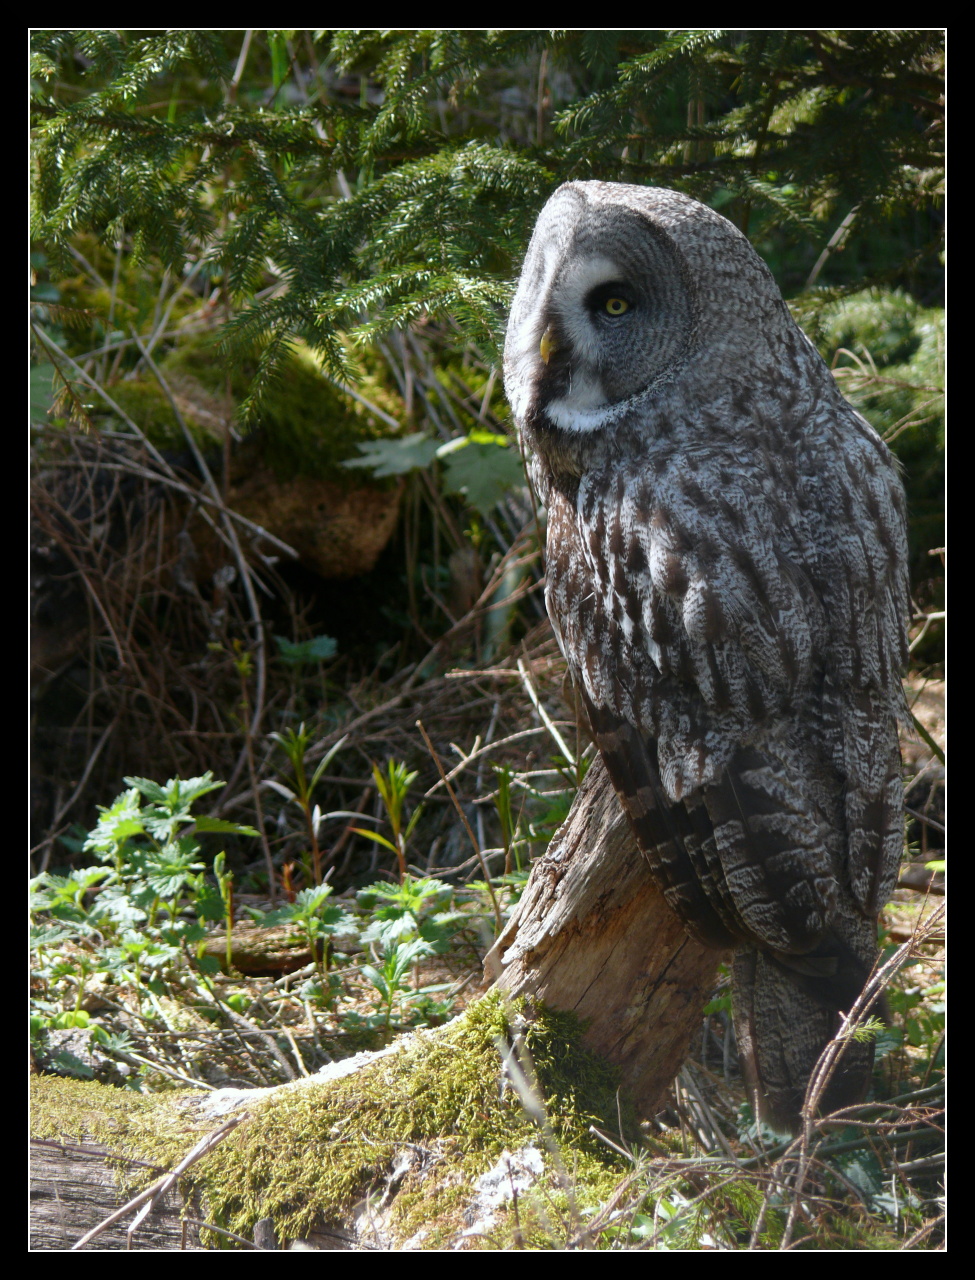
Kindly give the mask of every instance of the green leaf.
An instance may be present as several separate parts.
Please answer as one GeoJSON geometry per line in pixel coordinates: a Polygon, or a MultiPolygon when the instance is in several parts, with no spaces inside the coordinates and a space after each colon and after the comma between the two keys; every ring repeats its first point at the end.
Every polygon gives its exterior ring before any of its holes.
{"type": "Polygon", "coordinates": [[[43,947],[51,947],[66,939],[76,937],[77,929],[58,924],[50,925],[31,926],[29,946],[31,950],[37,950],[43,947]]]}
{"type": "Polygon", "coordinates": [[[339,751],[346,743],[348,735],[344,735],[343,737],[333,744],[316,768],[311,780],[309,788],[309,792],[313,791],[328,766],[339,751]]]}
{"type": "Polygon", "coordinates": [[[91,1036],[93,1040],[110,1050],[125,1052],[134,1047],[130,1035],[127,1031],[112,1033],[98,1023],[93,1023],[91,1027],[91,1036]]]}
{"type": "Polygon", "coordinates": [[[319,911],[331,895],[333,891],[330,885],[324,885],[308,887],[299,892],[293,905],[300,914],[310,916],[319,911]]]}
{"type": "Polygon", "coordinates": [[[198,921],[194,922],[187,919],[178,919],[170,925],[161,930],[161,935],[166,942],[177,947],[182,943],[193,944],[203,941],[208,936],[208,932],[204,925],[198,921]]]}
{"type": "Polygon", "coordinates": [[[396,845],[380,834],[359,828],[349,828],[355,833],[387,848],[393,852],[399,854],[396,845]]]}
{"type": "Polygon", "coordinates": [[[94,1070],[75,1055],[66,1050],[61,1050],[52,1060],[55,1065],[72,1076],[87,1080],[94,1079],[94,1070]]]}
{"type": "Polygon", "coordinates": [[[133,866],[144,879],[149,889],[160,898],[169,901],[179,896],[193,873],[204,870],[204,865],[195,860],[200,849],[192,839],[184,836],[173,842],[167,843],[162,849],[140,851],[133,859],[133,866]]]}
{"type": "Polygon", "coordinates": [[[463,494],[469,504],[485,517],[489,516],[509,488],[524,487],[526,482],[521,456],[515,448],[462,440],[463,446],[447,453],[439,451],[444,467],[444,485],[447,491],[463,494]]]}
{"type": "Polygon", "coordinates": [[[388,1003],[394,993],[394,989],[390,985],[383,974],[373,966],[367,964],[362,966],[360,972],[373,986],[388,1003]]]}
{"type": "Polygon", "coordinates": [[[348,469],[363,468],[371,470],[376,478],[390,477],[406,474],[414,470],[427,468],[438,454],[440,442],[421,432],[397,439],[386,439],[356,445],[363,457],[346,461],[341,464],[348,469]]]}
{"type": "Polygon", "coordinates": [[[145,828],[140,806],[138,789],[133,788],[118,796],[110,807],[100,809],[101,817],[85,842],[84,848],[94,850],[100,854],[109,855],[133,835],[144,834],[145,828]]]}
{"type": "Polygon", "coordinates": [[[197,894],[194,901],[194,909],[199,919],[214,922],[224,921],[226,908],[223,896],[217,887],[210,885],[206,885],[197,894]]]}
{"type": "Polygon", "coordinates": [[[52,407],[55,397],[55,391],[52,385],[52,377],[54,366],[50,363],[38,363],[30,369],[30,415],[32,420],[36,422],[43,422],[52,407]]]}
{"type": "Polygon", "coordinates": [[[239,824],[216,818],[202,816],[194,819],[195,828],[197,832],[217,832],[237,834],[255,838],[259,838],[260,834],[254,827],[243,824],[239,824]]]}
{"type": "Polygon", "coordinates": [[[75,1010],[61,1013],[54,1019],[53,1026],[58,1029],[87,1028],[91,1020],[90,1014],[83,1010],[75,1010]]]}
{"type": "Polygon", "coordinates": [[[921,737],[942,765],[946,764],[946,758],[943,750],[920,720],[912,711],[911,716],[915,730],[921,737]]]}
{"type": "Polygon", "coordinates": [[[274,639],[278,648],[280,660],[286,664],[296,666],[330,660],[337,653],[337,640],[324,634],[305,641],[293,642],[282,636],[275,635],[274,639]]]}
{"type": "Polygon", "coordinates": [[[131,787],[138,789],[147,799],[159,805],[172,814],[183,814],[202,796],[225,786],[226,782],[214,780],[212,772],[208,771],[204,775],[187,779],[173,778],[168,780],[163,788],[151,780],[133,777],[127,777],[123,780],[131,787]]]}
{"type": "Polygon", "coordinates": [[[268,42],[271,54],[272,72],[272,82],[275,90],[279,89],[288,75],[289,67],[289,61],[287,47],[283,33],[279,31],[268,31],[268,42]]]}
{"type": "Polygon", "coordinates": [[[384,950],[394,945],[401,939],[410,939],[418,933],[418,922],[411,913],[407,912],[388,918],[376,918],[361,932],[360,939],[363,944],[374,942],[380,943],[384,950]]]}
{"type": "Polygon", "coordinates": [[[167,791],[158,784],[151,780],[137,777],[124,777],[124,781],[148,800],[163,805],[167,802],[167,791]]]}
{"type": "Polygon", "coordinates": [[[133,928],[146,920],[146,911],[133,901],[129,890],[122,886],[115,886],[104,891],[98,896],[89,917],[100,925],[107,921],[123,929],[133,928]]]}

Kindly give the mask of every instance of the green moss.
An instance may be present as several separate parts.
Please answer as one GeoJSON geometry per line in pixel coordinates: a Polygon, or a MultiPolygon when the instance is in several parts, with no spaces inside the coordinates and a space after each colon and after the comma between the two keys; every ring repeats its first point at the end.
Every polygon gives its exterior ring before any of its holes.
{"type": "MultiPolygon", "coordinates": [[[[299,475],[336,480],[345,485],[351,484],[350,473],[341,468],[342,461],[359,456],[356,445],[388,435],[392,428],[359,401],[341,391],[323,373],[320,361],[308,347],[298,342],[263,398],[254,422],[238,452],[238,462],[246,468],[251,458],[260,460],[285,481],[299,475]]],[[[195,384],[200,390],[201,398],[225,396],[228,371],[232,398],[238,404],[249,390],[257,365],[246,363],[229,368],[216,351],[213,339],[184,340],[163,362],[162,370],[167,380],[173,379],[187,391],[195,384]]],[[[373,355],[356,356],[356,392],[399,422],[406,416],[399,394],[390,389],[383,368],[373,355]]],[[[355,472],[354,484],[362,484],[363,475],[355,472]]]]}
{"type": "MultiPolygon", "coordinates": [[[[66,350],[77,356],[104,342],[112,334],[129,337],[130,327],[142,334],[155,329],[159,319],[160,293],[165,273],[158,259],[151,257],[137,262],[127,255],[119,263],[114,246],[104,243],[93,234],[77,233],[72,238],[73,245],[101,278],[102,283],[96,283],[87,270],[54,271],[51,278],[59,293],[58,305],[76,313],[68,321],[66,350]]],[[[181,321],[199,312],[200,299],[190,290],[178,295],[168,314],[168,327],[174,330],[181,321]]],[[[123,367],[132,367],[139,357],[135,345],[130,345],[123,356],[123,367]]]]}
{"type": "MultiPolygon", "coordinates": [[[[187,447],[181,428],[168,399],[156,381],[134,380],[119,382],[111,388],[110,394],[119,407],[139,428],[158,449],[181,451],[187,447]]],[[[198,430],[193,414],[183,416],[199,444],[214,443],[198,430]]]]}
{"type": "MultiPolygon", "coordinates": [[[[664,1201],[668,1248],[701,1249],[703,1234],[719,1231],[722,1239],[745,1243],[765,1200],[762,1181],[715,1170],[714,1195],[687,1207],[701,1187],[692,1174],[688,1182],[668,1164],[655,1176],[637,1132],[624,1118],[624,1139],[638,1155],[631,1162],[593,1135],[590,1125],[615,1134],[620,1126],[614,1073],[578,1046],[580,1026],[574,1016],[515,1004],[489,993],[449,1027],[411,1037],[395,1051],[341,1080],[301,1083],[254,1096],[249,1117],[186,1176],[209,1221],[249,1238],[258,1219],[270,1216],[281,1242],[299,1239],[330,1223],[348,1224],[354,1206],[369,1198],[381,1235],[396,1247],[415,1237],[423,1250],[449,1248],[467,1227],[479,1177],[494,1166],[503,1152],[533,1146],[542,1153],[547,1171],[516,1200],[490,1210],[484,1234],[470,1237],[468,1248],[561,1250],[569,1247],[606,1248],[631,1243],[630,1226],[653,1229],[656,1204],[664,1201]],[[498,1043],[510,1044],[513,1022],[528,1049],[545,1110],[543,1126],[529,1118],[515,1088],[503,1083],[498,1043]],[[403,1155],[413,1157],[391,1197],[386,1194],[391,1174],[403,1155]],[[602,1224],[587,1238],[586,1227],[601,1215],[602,1224]],[[622,1217],[606,1213],[607,1207],[620,1206],[622,1217]]],[[[41,1077],[32,1082],[35,1098],[32,1130],[39,1137],[101,1140],[115,1152],[171,1168],[213,1123],[194,1120],[184,1101],[199,1094],[145,1096],[84,1082],[41,1077]]],[[[855,1247],[889,1248],[894,1235],[856,1219],[849,1232],[855,1247]]],[[[782,1236],[782,1213],[767,1211],[762,1246],[774,1248],[782,1236]]],[[[154,1172],[122,1170],[128,1191],[150,1180],[154,1172]]],[[[831,1218],[828,1231],[846,1229],[831,1218]]]]}
{"type": "MultiPolygon", "coordinates": [[[[353,397],[346,394],[327,378],[312,350],[298,343],[268,389],[252,425],[242,432],[235,422],[234,473],[248,475],[256,464],[266,466],[283,482],[300,475],[337,482],[344,488],[372,483],[384,488],[395,482],[373,481],[367,472],[344,470],[341,463],[360,456],[356,445],[395,434],[393,427],[353,397]]],[[[223,447],[228,409],[227,378],[230,374],[230,409],[232,414],[249,390],[257,366],[253,363],[230,367],[221,356],[211,335],[188,337],[159,362],[160,371],[182,417],[199,447],[210,454],[223,447]]],[[[107,393],[157,448],[182,454],[188,445],[169,398],[149,371],[113,382],[107,393]]],[[[395,421],[405,421],[405,408],[398,394],[390,389],[388,372],[374,354],[356,357],[356,391],[395,421]]]]}
{"type": "MultiPolygon", "coordinates": [[[[92,1141],[109,1149],[114,1155],[136,1159],[166,1170],[179,1162],[201,1137],[212,1129],[210,1124],[194,1122],[180,1103],[192,1094],[185,1089],[176,1093],[143,1094],[124,1089],[116,1089],[93,1082],[38,1074],[30,1079],[30,1132],[32,1137],[65,1140],[71,1142],[92,1141]]],[[[120,1165],[126,1187],[136,1190],[159,1175],[152,1169],[134,1169],[120,1165]]]]}
{"type": "MultiPolygon", "coordinates": [[[[443,1235],[462,1227],[459,1216],[473,1177],[491,1167],[503,1150],[539,1141],[539,1132],[511,1087],[500,1088],[499,1038],[508,1038],[509,1011],[499,997],[489,996],[471,1006],[463,1018],[445,1029],[415,1037],[397,1053],[381,1059],[343,1080],[279,1091],[255,1108],[253,1119],[234,1133],[205,1163],[203,1193],[213,1222],[248,1236],[258,1218],[272,1217],[280,1238],[301,1238],[317,1224],[341,1218],[351,1205],[384,1185],[397,1155],[407,1144],[436,1145],[437,1176],[427,1184],[407,1185],[392,1203],[398,1233],[407,1238],[423,1225],[443,1235]]],[[[616,1126],[616,1083],[610,1070],[578,1047],[579,1024],[572,1016],[541,1011],[527,1019],[524,1037],[533,1059],[555,1142],[574,1151],[593,1170],[619,1180],[618,1159],[589,1132],[590,1125],[616,1126]]]]}

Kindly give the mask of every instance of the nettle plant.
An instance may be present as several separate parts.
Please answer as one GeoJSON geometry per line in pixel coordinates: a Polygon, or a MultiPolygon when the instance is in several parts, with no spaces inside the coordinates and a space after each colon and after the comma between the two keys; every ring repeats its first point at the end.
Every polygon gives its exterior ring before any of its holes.
{"type": "Polygon", "coordinates": [[[252,827],[192,813],[193,806],[205,795],[225,785],[208,772],[201,777],[169,780],[164,786],[138,776],[124,778],[129,788],[105,809],[81,849],[94,854],[100,864],[74,869],[64,876],[45,871],[32,882],[32,948],[35,957],[34,980],[40,995],[35,1001],[32,1030],[90,1025],[83,1007],[90,978],[103,974],[119,985],[133,988],[138,1013],[152,997],[167,993],[167,977],[184,965],[204,976],[219,968],[219,960],[201,954],[209,922],[232,922],[232,878],[226,871],[223,850],[214,858],[215,883],[208,879],[198,836],[208,834],[259,835],[252,827]]]}
{"type": "MultiPolygon", "coordinates": [[[[45,872],[32,881],[32,1036],[46,1053],[48,1032],[82,1028],[106,1049],[130,1050],[128,1034],[112,1033],[85,1008],[110,989],[116,1010],[139,1024],[168,1023],[160,1001],[177,1000],[219,1018],[223,1005],[241,1013],[239,994],[222,995],[215,980],[220,970],[236,978],[233,960],[234,878],[223,850],[206,859],[200,838],[222,834],[258,838],[255,828],[194,813],[200,799],[224,785],[208,772],[201,777],[169,780],[163,786],[144,778],[126,777],[127,790],[101,812],[95,828],[72,844],[97,861],[64,874],[45,872]],[[215,931],[222,928],[226,942],[219,955],[212,946],[215,931]]],[[[423,984],[419,970],[420,961],[466,943],[480,920],[484,903],[476,885],[468,895],[436,879],[411,877],[404,868],[399,884],[376,883],[359,892],[354,903],[339,903],[328,884],[308,884],[292,901],[268,911],[244,908],[258,928],[288,927],[313,957],[311,967],[294,993],[302,1006],[325,1012],[336,1031],[390,1033],[396,1026],[439,1023],[454,1011],[448,983],[423,984]],[[362,957],[340,970],[333,966],[333,947],[339,937],[362,957]]],[[[388,847],[402,854],[412,824],[398,824],[411,775],[391,761],[386,777],[398,783],[397,802],[387,807],[394,840],[388,847]]],[[[295,798],[307,810],[313,829],[321,817],[309,803],[317,775],[308,782],[298,767],[295,798]]],[[[92,1074],[67,1051],[54,1056],[70,1071],[92,1074]]]]}
{"type": "Polygon", "coordinates": [[[384,1027],[389,1028],[395,1011],[409,1004],[414,1013],[434,1022],[450,1014],[452,1001],[436,999],[451,987],[451,983],[420,985],[416,967],[421,959],[446,952],[452,945],[458,932],[471,923],[470,912],[456,909],[454,889],[430,878],[415,879],[406,874],[399,885],[374,884],[360,891],[357,897],[358,905],[371,915],[371,920],[360,936],[361,942],[369,946],[373,962],[362,966],[362,974],[378,994],[382,1004],[384,1027]],[[412,970],[412,985],[407,979],[412,970]]]}

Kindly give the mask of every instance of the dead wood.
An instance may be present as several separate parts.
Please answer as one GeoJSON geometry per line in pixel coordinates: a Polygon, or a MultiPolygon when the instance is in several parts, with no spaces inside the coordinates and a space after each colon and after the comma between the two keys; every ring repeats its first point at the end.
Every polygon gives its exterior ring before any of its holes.
{"type": "Polygon", "coordinates": [[[643,1115],[651,1115],[682,1064],[714,981],[721,955],[690,939],[651,878],[648,864],[636,845],[600,757],[591,766],[566,820],[533,870],[519,907],[485,962],[489,975],[500,969],[496,985],[515,996],[528,995],[556,1008],[575,1012],[586,1024],[585,1046],[619,1069],[622,1085],[643,1115]]]}
{"type": "MultiPolygon", "coordinates": [[[[31,1143],[30,1234],[30,1251],[67,1251],[81,1236],[104,1220],[119,1205],[115,1175],[110,1163],[112,1157],[105,1146],[93,1143],[75,1144],[33,1139],[31,1143]]],[[[175,1188],[167,1193],[142,1224],[131,1246],[138,1251],[199,1250],[196,1228],[181,1223],[182,1202],[175,1188]]],[[[130,1221],[123,1220],[106,1229],[90,1247],[102,1251],[126,1250],[130,1221]]]]}

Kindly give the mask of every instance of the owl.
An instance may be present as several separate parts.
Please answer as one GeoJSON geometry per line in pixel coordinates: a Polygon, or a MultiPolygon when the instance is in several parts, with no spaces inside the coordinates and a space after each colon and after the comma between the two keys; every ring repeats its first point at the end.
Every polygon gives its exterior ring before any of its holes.
{"type": "MultiPolygon", "coordinates": [[[[895,463],[879,436],[842,396],[827,367],[793,320],[766,266],[739,230],[713,210],[676,191],[600,182],[572,182],[557,189],[539,216],[511,309],[504,356],[506,391],[547,517],[547,609],[613,784],[659,887],[692,936],[712,947],[733,950],[734,1021],[746,1081],[759,1113],[777,1129],[796,1129],[811,1071],[862,989],[876,958],[877,915],[892,891],[903,846],[903,801],[897,729],[906,712],[899,672],[907,657],[905,626],[909,601],[904,494],[895,463]]],[[[827,1111],[861,1100],[871,1076],[872,1047],[849,1043],[821,1103],[827,1111]]]]}

